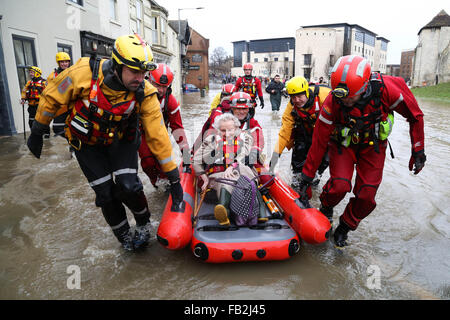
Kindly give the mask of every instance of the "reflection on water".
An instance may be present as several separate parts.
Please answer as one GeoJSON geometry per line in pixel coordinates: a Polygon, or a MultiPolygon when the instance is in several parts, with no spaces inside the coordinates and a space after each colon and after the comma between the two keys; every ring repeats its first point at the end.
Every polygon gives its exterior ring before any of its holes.
{"type": "MultiPolygon", "coordinates": [[[[124,252],[107,226],[99,209],[94,206],[94,197],[75,159],[71,159],[64,139],[54,137],[45,142],[41,160],[34,159],[26,148],[22,135],[0,138],[0,298],[5,299],[392,299],[450,299],[450,254],[449,248],[450,228],[449,185],[450,105],[423,100],[421,106],[425,114],[426,147],[427,161],[425,168],[417,177],[407,170],[410,148],[408,124],[397,114],[393,135],[390,139],[395,155],[394,160],[387,156],[383,181],[376,198],[378,205],[374,212],[362,222],[358,230],[349,234],[350,247],[343,252],[336,251],[330,242],[315,246],[304,244],[299,254],[287,261],[212,265],[201,263],[195,259],[188,249],[175,252],[166,250],[154,240],[146,251],[135,253],[124,252]],[[68,283],[73,275],[70,266],[78,266],[80,278],[80,289],[69,289],[68,283]]],[[[209,103],[218,91],[217,86],[202,99],[199,93],[185,94],[182,100],[182,115],[191,145],[207,117],[209,103]]],[[[268,97],[266,97],[266,109],[257,109],[256,119],[262,124],[267,144],[265,152],[270,157],[281,122],[281,115],[288,100],[283,100],[280,114],[272,114],[268,97]]],[[[152,213],[151,221],[155,231],[161,218],[167,195],[153,188],[145,174],[139,171],[152,213]]],[[[285,150],[278,168],[281,176],[290,182],[290,152],[285,150]]],[[[325,172],[319,187],[313,195],[312,204],[319,207],[318,195],[328,176],[325,172]]],[[[335,220],[345,207],[349,195],[335,208],[335,220]]],[[[179,158],[178,146],[175,151],[179,158]]]]}

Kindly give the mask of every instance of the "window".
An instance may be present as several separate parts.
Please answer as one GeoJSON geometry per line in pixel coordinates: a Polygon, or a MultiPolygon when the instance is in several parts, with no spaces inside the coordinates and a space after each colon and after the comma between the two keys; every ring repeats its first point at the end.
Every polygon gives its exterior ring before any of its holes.
{"type": "Polygon", "coordinates": [[[71,64],[73,63],[72,50],[72,46],[64,44],[58,43],[57,44],[57,52],[66,52],[71,58],[71,64]]]}
{"type": "Polygon", "coordinates": [[[160,16],[160,21],[161,39],[161,45],[165,46],[166,44],[166,27],[167,21],[161,17],[160,16]]]}
{"type": "Polygon", "coordinates": [[[157,25],[157,18],[156,16],[152,16],[151,19],[152,38],[152,43],[155,44],[159,44],[158,32],[157,25]]]}
{"type": "Polygon", "coordinates": [[[274,61],[278,61],[278,57],[276,57],[275,56],[274,61]]]}
{"type": "Polygon", "coordinates": [[[284,61],[289,61],[289,57],[284,57],[284,61]]]}
{"type": "Polygon", "coordinates": [[[258,62],[258,58],[254,58],[254,61],[255,63],[258,62]]]}
{"type": "Polygon", "coordinates": [[[311,65],[312,55],[313,54],[305,54],[304,57],[304,65],[311,65]]]}
{"type": "Polygon", "coordinates": [[[117,0],[109,0],[109,11],[110,19],[115,21],[119,20],[117,18],[117,0]]]}
{"type": "Polygon", "coordinates": [[[16,65],[19,81],[20,88],[22,89],[25,85],[29,78],[28,71],[28,67],[32,66],[36,66],[36,57],[34,43],[33,39],[13,35],[13,42],[16,65]]]}
{"type": "Polygon", "coordinates": [[[142,28],[142,2],[139,0],[138,0],[135,2],[136,10],[136,19],[137,29],[136,31],[139,35],[144,36],[141,32],[143,31],[142,28]]]}
{"type": "Polygon", "coordinates": [[[194,54],[192,57],[192,62],[201,63],[202,61],[202,56],[199,54],[194,54]]]}
{"type": "Polygon", "coordinates": [[[304,78],[306,78],[309,82],[311,75],[311,68],[304,68],[304,78]]]}
{"type": "Polygon", "coordinates": [[[264,62],[268,62],[269,61],[268,58],[264,58],[264,62]]]}

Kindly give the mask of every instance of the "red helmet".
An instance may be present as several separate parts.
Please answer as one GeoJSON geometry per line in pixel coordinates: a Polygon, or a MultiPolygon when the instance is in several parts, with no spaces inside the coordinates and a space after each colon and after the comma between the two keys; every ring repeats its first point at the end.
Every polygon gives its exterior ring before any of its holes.
{"type": "Polygon", "coordinates": [[[246,70],[253,70],[253,68],[252,64],[248,63],[246,63],[245,65],[244,63],[243,69],[246,70]]]}
{"type": "Polygon", "coordinates": [[[237,92],[233,94],[232,93],[230,100],[230,104],[231,108],[252,108],[253,106],[252,100],[250,95],[244,92],[237,92]]]}
{"type": "Polygon", "coordinates": [[[221,94],[221,97],[230,96],[232,94],[233,94],[235,87],[232,83],[229,83],[222,86],[221,94]]]}
{"type": "Polygon", "coordinates": [[[168,86],[172,83],[174,76],[172,72],[169,67],[165,64],[158,64],[158,67],[154,70],[150,72],[150,80],[160,85],[164,86],[168,86]]]}
{"type": "Polygon", "coordinates": [[[370,79],[371,71],[370,63],[364,57],[353,55],[349,55],[339,58],[335,64],[331,72],[331,86],[333,90],[333,95],[339,98],[352,97],[364,93],[366,90],[370,79]]]}

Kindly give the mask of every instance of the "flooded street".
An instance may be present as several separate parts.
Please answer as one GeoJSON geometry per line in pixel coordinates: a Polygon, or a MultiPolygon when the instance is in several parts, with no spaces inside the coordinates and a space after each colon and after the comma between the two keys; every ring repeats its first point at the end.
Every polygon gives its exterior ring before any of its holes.
{"type": "MultiPolygon", "coordinates": [[[[125,252],[117,241],[94,202],[94,193],[90,188],[75,159],[71,159],[65,139],[53,137],[45,142],[41,159],[35,159],[27,149],[22,134],[11,137],[0,137],[0,299],[257,299],[450,299],[450,176],[450,104],[425,100],[418,100],[425,115],[425,148],[427,159],[425,167],[416,177],[408,169],[410,153],[409,125],[396,113],[394,129],[390,139],[395,159],[387,155],[383,180],[376,198],[378,204],[374,212],[363,221],[355,232],[349,233],[349,247],[342,252],[336,250],[330,242],[315,246],[303,244],[298,254],[286,261],[224,264],[220,265],[205,264],[196,259],[188,248],[180,251],[169,251],[154,240],[146,251],[134,253],[125,252]],[[79,289],[71,286],[70,278],[73,268],[80,270],[81,282],[79,289]]],[[[210,102],[219,91],[219,86],[214,86],[203,99],[198,92],[184,95],[182,107],[183,121],[191,146],[206,119],[210,102]]],[[[265,96],[265,109],[257,108],[256,119],[263,125],[266,142],[265,152],[269,159],[281,124],[281,117],[288,100],[283,98],[280,115],[272,114],[269,97],[265,96]]],[[[155,235],[168,195],[154,188],[140,168],[139,172],[152,214],[151,219],[155,235]]],[[[285,180],[290,182],[290,151],[284,151],[277,170],[285,180]]],[[[318,195],[328,176],[327,170],[313,196],[312,205],[319,207],[318,195]]],[[[335,222],[342,212],[351,194],[335,208],[335,222]]],[[[179,150],[176,145],[174,149],[179,158],[179,150]]]]}

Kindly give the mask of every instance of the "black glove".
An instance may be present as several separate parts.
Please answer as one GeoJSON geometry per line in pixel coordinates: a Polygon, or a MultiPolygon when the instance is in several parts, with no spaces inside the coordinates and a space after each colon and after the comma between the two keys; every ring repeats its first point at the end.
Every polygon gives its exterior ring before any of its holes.
{"type": "Polygon", "coordinates": [[[178,168],[173,170],[169,172],[166,172],[166,174],[170,183],[170,191],[172,198],[172,204],[171,211],[180,212],[184,212],[185,206],[185,204],[183,200],[183,189],[180,183],[180,180],[178,168]]]}
{"type": "Polygon", "coordinates": [[[272,157],[269,164],[269,172],[273,174],[274,172],[275,167],[281,155],[275,152],[273,152],[272,157]]]}
{"type": "Polygon", "coordinates": [[[260,102],[260,106],[262,110],[264,107],[264,102],[263,97],[259,97],[260,102]]]}
{"type": "Polygon", "coordinates": [[[47,132],[49,130],[49,126],[44,125],[36,121],[34,121],[31,129],[31,133],[27,141],[27,145],[29,149],[35,157],[39,159],[40,158],[43,145],[43,134],[47,132]]]}
{"type": "Polygon", "coordinates": [[[299,200],[303,207],[304,208],[311,208],[311,206],[309,203],[309,198],[307,193],[307,189],[311,186],[313,180],[314,179],[307,176],[302,173],[301,175],[301,179],[299,187],[299,193],[300,197],[299,200]]]}
{"type": "Polygon", "coordinates": [[[426,156],[423,149],[421,150],[416,152],[412,151],[412,154],[409,163],[409,169],[411,172],[414,168],[414,174],[416,175],[421,171],[424,166],[426,160],[426,156]]]}

